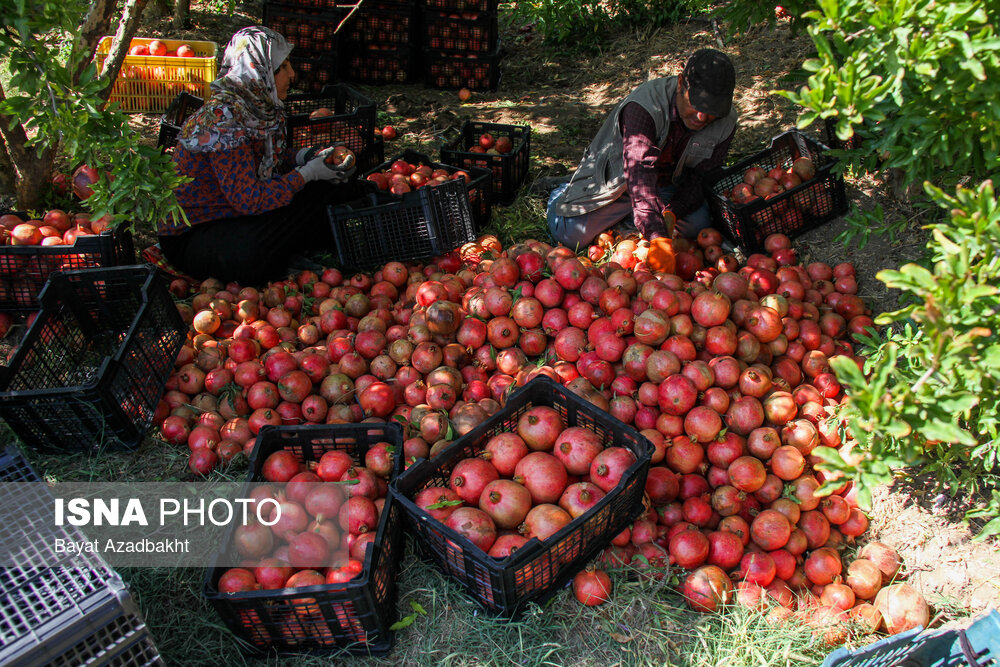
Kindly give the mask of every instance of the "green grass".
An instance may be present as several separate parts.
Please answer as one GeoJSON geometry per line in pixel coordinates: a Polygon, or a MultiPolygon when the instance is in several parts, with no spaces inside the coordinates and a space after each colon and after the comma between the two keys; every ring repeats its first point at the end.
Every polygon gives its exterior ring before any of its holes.
{"type": "Polygon", "coordinates": [[[577,603],[568,590],[561,591],[543,607],[532,605],[519,621],[510,621],[485,615],[459,588],[418,556],[410,542],[400,574],[398,607],[402,616],[410,613],[414,601],[427,612],[397,634],[394,650],[386,658],[359,658],[342,654],[304,655],[250,654],[236,650],[237,643],[199,593],[203,572],[199,569],[128,569],[121,572],[131,585],[158,646],[168,664],[236,666],[291,665],[324,665],[343,662],[361,665],[425,665],[429,667],[477,665],[672,665],[696,667],[756,667],[762,665],[819,665],[829,649],[817,643],[799,623],[772,628],[759,613],[734,607],[721,614],[704,615],[689,611],[680,596],[665,583],[639,579],[634,572],[613,572],[614,600],[603,606],[589,609],[577,603]]]}
{"type": "Polygon", "coordinates": [[[529,239],[533,239],[551,242],[545,217],[545,203],[540,197],[527,194],[523,188],[513,203],[505,207],[494,204],[493,211],[489,225],[484,229],[483,233],[496,235],[504,247],[529,239]]]}

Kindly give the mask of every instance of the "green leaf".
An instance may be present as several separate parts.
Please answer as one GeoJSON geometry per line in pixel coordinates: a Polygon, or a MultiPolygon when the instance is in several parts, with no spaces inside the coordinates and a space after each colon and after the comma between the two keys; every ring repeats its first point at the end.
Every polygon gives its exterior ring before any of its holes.
{"type": "Polygon", "coordinates": [[[411,614],[401,618],[400,620],[394,623],[390,626],[390,630],[395,631],[401,630],[406,628],[410,626],[415,622],[417,615],[415,614],[411,614]]]}
{"type": "Polygon", "coordinates": [[[950,423],[935,419],[925,422],[920,428],[920,433],[930,440],[939,440],[948,443],[956,443],[968,445],[972,445],[976,444],[976,439],[967,431],[960,428],[955,424],[950,423]]]}
{"type": "Polygon", "coordinates": [[[867,386],[867,382],[857,365],[852,359],[845,356],[835,356],[829,360],[830,365],[840,382],[849,384],[854,389],[867,386]]]}
{"type": "Polygon", "coordinates": [[[416,612],[422,615],[427,615],[427,612],[425,610],[418,602],[411,600],[410,603],[411,608],[416,612]]]}
{"type": "Polygon", "coordinates": [[[457,506],[462,504],[462,500],[441,500],[437,502],[429,505],[428,504],[427,509],[437,510],[435,509],[443,509],[448,507],[457,506]]]}

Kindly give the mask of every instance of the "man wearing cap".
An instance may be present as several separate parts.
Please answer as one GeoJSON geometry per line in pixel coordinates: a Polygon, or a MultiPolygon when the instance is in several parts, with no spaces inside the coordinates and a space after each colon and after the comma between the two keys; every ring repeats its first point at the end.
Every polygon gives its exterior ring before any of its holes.
{"type": "Polygon", "coordinates": [[[550,231],[555,240],[572,248],[583,247],[602,232],[631,215],[640,234],[651,243],[646,261],[653,270],[670,272],[674,269],[671,241],[675,224],[678,234],[691,238],[711,221],[701,188],[705,174],[723,164],[738,122],[732,103],[735,80],[734,66],[724,53],[706,48],[693,54],[680,75],[656,79],[641,84],[612,111],[585,152],[579,167],[569,182],[554,189],[549,198],[547,215],[550,231]]]}

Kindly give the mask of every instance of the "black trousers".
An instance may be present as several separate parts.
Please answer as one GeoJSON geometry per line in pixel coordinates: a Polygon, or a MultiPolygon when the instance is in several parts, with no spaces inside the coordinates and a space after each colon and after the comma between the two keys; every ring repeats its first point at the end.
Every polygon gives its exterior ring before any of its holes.
{"type": "Polygon", "coordinates": [[[235,281],[245,285],[258,285],[287,275],[290,259],[295,255],[325,252],[333,249],[333,239],[326,210],[327,204],[339,204],[358,196],[355,184],[335,185],[324,182],[312,182],[296,194],[289,205],[260,214],[223,219],[197,224],[180,235],[159,237],[160,246],[168,261],[178,269],[198,279],[213,277],[225,282],[235,281]]]}

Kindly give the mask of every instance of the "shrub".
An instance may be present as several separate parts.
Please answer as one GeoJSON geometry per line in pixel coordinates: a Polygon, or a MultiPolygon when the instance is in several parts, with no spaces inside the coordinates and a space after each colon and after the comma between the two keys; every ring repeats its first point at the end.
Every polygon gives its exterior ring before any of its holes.
{"type": "Polygon", "coordinates": [[[633,28],[653,29],[667,25],[692,15],[708,6],[707,0],[618,0],[612,3],[605,0],[529,0],[517,3],[515,11],[527,21],[534,23],[546,42],[566,46],[571,45],[581,49],[597,49],[603,40],[616,31],[633,28]]]}
{"type": "Polygon", "coordinates": [[[958,187],[953,197],[927,182],[924,190],[950,218],[929,225],[928,265],[910,264],[876,275],[888,287],[902,290],[906,305],[898,311],[879,315],[875,323],[890,326],[883,335],[866,336],[861,354],[867,357],[864,375],[848,357],[833,358],[831,364],[848,397],[840,412],[857,443],[852,451],[844,456],[829,447],[815,452],[826,460],[823,467],[850,475],[863,487],[859,497],[867,503],[873,486],[891,481],[897,468],[904,467],[933,475],[948,492],[993,496],[988,506],[973,508],[968,515],[990,519],[981,535],[1000,533],[1000,208],[991,181],[986,180],[975,190],[958,187]]]}

